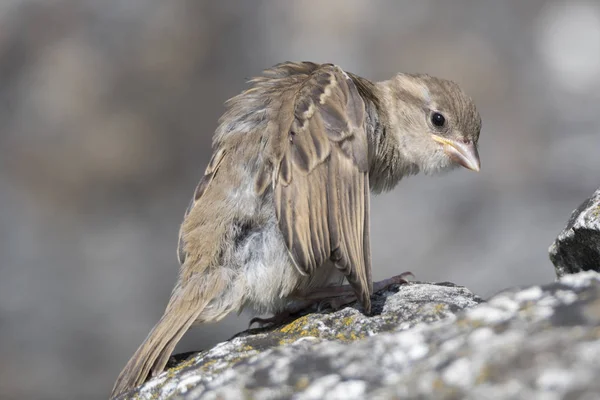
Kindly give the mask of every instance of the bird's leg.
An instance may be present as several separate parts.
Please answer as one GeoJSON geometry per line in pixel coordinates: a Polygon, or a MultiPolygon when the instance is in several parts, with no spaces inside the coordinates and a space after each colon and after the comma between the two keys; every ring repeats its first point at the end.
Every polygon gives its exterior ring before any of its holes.
{"type": "Polygon", "coordinates": [[[266,318],[255,317],[250,320],[249,324],[249,328],[255,323],[263,325],[270,324],[268,325],[275,326],[280,325],[294,318],[294,314],[306,309],[312,305],[315,304],[315,300],[300,300],[296,301],[285,310],[274,315],[272,317],[266,318]]]}
{"type": "MultiPolygon", "coordinates": [[[[316,289],[306,294],[303,298],[307,300],[321,301],[332,298],[354,296],[354,300],[356,299],[354,289],[349,285],[342,285],[340,286],[335,286],[316,289]]],[[[383,290],[394,284],[404,284],[408,282],[406,278],[410,276],[415,276],[410,272],[406,272],[401,274],[373,283],[373,293],[383,290]]],[[[343,305],[348,303],[344,303],[343,305]]]]}
{"type": "MultiPolygon", "coordinates": [[[[353,288],[349,285],[341,285],[315,289],[308,293],[303,295],[300,300],[296,301],[284,311],[276,314],[268,318],[262,318],[256,317],[251,319],[249,323],[250,328],[255,322],[263,325],[268,324],[272,326],[277,326],[294,318],[294,315],[312,306],[316,305],[319,311],[327,307],[337,310],[357,299],[353,288]]],[[[373,283],[373,293],[377,292],[396,284],[404,284],[408,282],[406,278],[410,276],[415,276],[410,272],[406,272],[401,274],[373,283]]]]}
{"type": "MultiPolygon", "coordinates": [[[[348,304],[357,300],[354,290],[350,285],[342,285],[316,289],[306,294],[303,298],[317,304],[317,309],[320,310],[329,307],[335,310],[337,310],[348,304]]],[[[407,272],[373,283],[373,293],[383,290],[394,284],[404,284],[408,282],[406,278],[414,275],[410,272],[407,272]]]]}
{"type": "Polygon", "coordinates": [[[414,278],[414,274],[408,271],[398,275],[373,283],[373,291],[374,293],[388,288],[392,285],[396,284],[400,285],[408,283],[407,278],[411,277],[414,278]]]}
{"type": "Polygon", "coordinates": [[[256,317],[252,318],[249,322],[248,329],[252,328],[252,325],[256,323],[262,326],[266,325],[277,326],[282,324],[287,321],[291,317],[291,313],[287,310],[276,314],[271,317],[267,318],[256,317]]]}

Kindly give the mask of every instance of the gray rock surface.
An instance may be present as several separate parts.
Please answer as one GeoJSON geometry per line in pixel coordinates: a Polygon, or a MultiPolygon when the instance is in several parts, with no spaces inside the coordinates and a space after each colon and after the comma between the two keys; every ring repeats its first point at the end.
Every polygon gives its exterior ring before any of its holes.
{"type": "Polygon", "coordinates": [[[486,303],[464,288],[448,284],[413,283],[399,287],[397,293],[389,291],[375,295],[375,316],[368,317],[351,307],[335,312],[311,313],[279,328],[249,330],[209,350],[186,357],[166,372],[143,385],[127,397],[138,399],[234,399],[249,398],[272,399],[375,399],[410,398],[483,399],[509,398],[519,399],[600,398],[600,297],[600,275],[591,271],[567,276],[552,284],[505,291],[493,297],[486,303]]]}
{"type": "Polygon", "coordinates": [[[594,195],[581,204],[572,214],[565,228],[550,247],[549,252],[551,260],[555,266],[555,270],[558,277],[568,274],[589,270],[600,272],[600,188],[594,194],[594,195]]]}

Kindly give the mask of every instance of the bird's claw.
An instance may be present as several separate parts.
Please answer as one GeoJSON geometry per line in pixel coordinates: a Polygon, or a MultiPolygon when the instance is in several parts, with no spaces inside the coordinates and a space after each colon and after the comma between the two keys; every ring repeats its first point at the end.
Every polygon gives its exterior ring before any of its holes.
{"type": "Polygon", "coordinates": [[[290,313],[286,311],[286,312],[279,313],[271,317],[267,318],[253,317],[249,322],[248,328],[251,329],[252,325],[256,323],[261,325],[262,328],[265,325],[275,326],[283,323],[290,318],[290,313]]]}

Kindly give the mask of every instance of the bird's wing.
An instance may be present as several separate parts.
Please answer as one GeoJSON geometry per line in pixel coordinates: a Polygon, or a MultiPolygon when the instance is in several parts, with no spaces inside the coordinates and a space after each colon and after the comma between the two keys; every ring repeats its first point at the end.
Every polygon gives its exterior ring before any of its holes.
{"type": "Polygon", "coordinates": [[[309,275],[329,259],[344,273],[365,308],[370,311],[370,295],[372,291],[369,227],[369,178],[368,141],[365,129],[365,105],[352,79],[337,66],[322,65],[316,67],[292,90],[282,97],[274,126],[277,131],[277,157],[273,176],[274,198],[279,226],[292,259],[300,272],[309,275]]]}
{"type": "MultiPolygon", "coordinates": [[[[194,192],[194,196],[190,202],[184,216],[184,220],[186,219],[195,205],[200,199],[213,179],[224,158],[225,150],[222,148],[214,153],[207,167],[203,176],[197,186],[194,192]]],[[[185,247],[184,231],[184,225],[180,226],[177,254],[180,265],[184,265],[187,255],[185,247]]]]}

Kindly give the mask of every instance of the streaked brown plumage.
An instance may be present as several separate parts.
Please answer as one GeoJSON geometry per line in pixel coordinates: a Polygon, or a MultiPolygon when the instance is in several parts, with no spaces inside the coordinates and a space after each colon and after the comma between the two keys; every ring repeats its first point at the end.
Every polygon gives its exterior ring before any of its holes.
{"type": "Polygon", "coordinates": [[[196,190],[181,227],[179,243],[180,274],[165,313],[118,377],[111,396],[122,393],[144,382],[147,377],[161,372],[176,344],[192,324],[218,321],[230,312],[248,308],[261,312],[280,313],[316,290],[348,281],[365,310],[369,313],[372,290],[369,227],[369,191],[379,192],[393,188],[402,177],[420,172],[433,173],[460,165],[479,171],[477,148],[481,120],[472,100],[453,82],[424,75],[400,74],[388,81],[375,83],[346,72],[331,64],[288,63],[275,66],[251,81],[252,87],[230,100],[213,139],[214,154],[196,190]]]}

